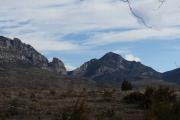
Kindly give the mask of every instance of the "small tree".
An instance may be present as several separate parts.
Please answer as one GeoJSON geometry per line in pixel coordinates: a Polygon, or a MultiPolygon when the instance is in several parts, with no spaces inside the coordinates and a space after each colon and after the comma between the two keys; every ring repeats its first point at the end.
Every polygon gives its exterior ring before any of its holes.
{"type": "Polygon", "coordinates": [[[128,81],[124,80],[122,83],[121,88],[122,92],[123,91],[133,90],[131,89],[133,88],[131,83],[128,81]]]}

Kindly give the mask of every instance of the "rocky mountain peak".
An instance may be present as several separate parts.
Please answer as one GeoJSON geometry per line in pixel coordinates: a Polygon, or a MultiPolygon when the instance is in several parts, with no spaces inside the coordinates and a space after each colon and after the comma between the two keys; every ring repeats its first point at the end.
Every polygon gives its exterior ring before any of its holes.
{"type": "Polygon", "coordinates": [[[110,63],[111,64],[112,63],[113,64],[125,61],[125,60],[121,55],[111,52],[106,53],[103,57],[102,56],[99,60],[106,63],[110,63]]]}
{"type": "Polygon", "coordinates": [[[54,71],[52,72],[60,73],[65,75],[66,74],[66,70],[65,66],[63,62],[57,58],[53,58],[52,62],[49,63],[50,70],[54,71]]]}
{"type": "Polygon", "coordinates": [[[47,58],[42,55],[38,52],[31,46],[21,42],[21,40],[17,38],[11,39],[1,36],[0,39],[0,56],[1,60],[0,61],[4,63],[3,64],[7,63],[5,64],[20,66],[24,65],[33,66],[39,67],[45,69],[48,67],[48,62],[47,58]]]}
{"type": "Polygon", "coordinates": [[[22,42],[21,41],[20,39],[16,38],[12,39],[1,36],[0,37],[0,67],[2,67],[11,68],[13,65],[13,68],[19,68],[19,67],[23,68],[36,67],[42,69],[50,70],[54,72],[63,73],[63,75],[66,70],[62,61],[56,58],[55,57],[51,63],[49,63],[47,58],[34,49],[31,45],[26,44],[22,42]]]}
{"type": "Polygon", "coordinates": [[[80,67],[72,72],[71,71],[72,75],[85,77],[90,78],[100,83],[115,83],[123,81],[124,79],[129,80],[138,80],[157,79],[161,79],[161,74],[157,72],[151,68],[144,65],[138,62],[133,62],[125,60],[121,55],[112,52],[108,52],[110,53],[107,53],[102,57],[100,59],[90,60],[90,61],[85,63],[80,67]]]}

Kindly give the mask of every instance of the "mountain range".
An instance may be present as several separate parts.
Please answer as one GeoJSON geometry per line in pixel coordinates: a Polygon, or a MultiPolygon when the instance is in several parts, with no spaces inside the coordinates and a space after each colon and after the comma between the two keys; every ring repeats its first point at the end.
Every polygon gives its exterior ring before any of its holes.
{"type": "Polygon", "coordinates": [[[107,53],[102,57],[99,59],[93,59],[85,63],[78,68],[72,71],[67,71],[65,67],[63,62],[57,58],[53,58],[53,59],[50,63],[47,58],[34,49],[32,46],[21,42],[21,40],[17,38],[12,39],[1,36],[0,37],[0,71],[7,70],[12,70],[16,71],[20,69],[21,69],[21,71],[29,69],[34,69],[34,68],[47,71],[51,73],[57,74],[62,76],[66,76],[82,78],[89,79],[94,81],[99,84],[115,84],[120,83],[124,80],[135,81],[147,81],[147,82],[152,80],[163,81],[171,82],[180,84],[180,69],[178,69],[163,73],[158,72],[150,67],[146,66],[139,62],[132,61],[128,61],[118,54],[111,52],[107,53]]]}

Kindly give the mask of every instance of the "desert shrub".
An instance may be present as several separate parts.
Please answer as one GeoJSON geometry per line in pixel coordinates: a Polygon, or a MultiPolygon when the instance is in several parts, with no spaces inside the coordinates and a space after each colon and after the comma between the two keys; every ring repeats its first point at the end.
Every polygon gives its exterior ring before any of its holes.
{"type": "Polygon", "coordinates": [[[113,99],[113,95],[115,91],[113,90],[104,90],[103,95],[103,100],[108,101],[106,102],[111,102],[113,99]]]}
{"type": "Polygon", "coordinates": [[[149,108],[151,105],[154,98],[153,98],[155,90],[151,87],[147,87],[144,94],[144,100],[143,107],[145,108],[149,108]]]}
{"type": "Polygon", "coordinates": [[[174,102],[176,100],[176,96],[173,89],[172,91],[170,88],[166,87],[160,87],[156,90],[155,91],[153,97],[155,101],[159,102],[160,101],[174,102]]]}
{"type": "Polygon", "coordinates": [[[148,87],[148,89],[147,87],[144,93],[136,92],[131,93],[123,98],[123,101],[128,104],[137,104],[147,109],[152,106],[153,103],[169,102],[171,103],[175,101],[176,100],[176,96],[173,90],[170,89],[166,87],[160,87],[157,89],[148,87]]]}
{"type": "Polygon", "coordinates": [[[18,96],[20,97],[24,97],[25,96],[25,92],[19,91],[18,96]]]}
{"type": "Polygon", "coordinates": [[[2,112],[1,110],[1,115],[0,116],[6,118],[12,118],[19,115],[25,114],[26,111],[24,110],[23,106],[25,103],[26,102],[18,98],[14,98],[10,99],[7,103],[4,104],[4,108],[2,112]]]}
{"type": "Polygon", "coordinates": [[[30,93],[30,98],[32,99],[36,98],[36,94],[34,93],[30,93]]]}
{"type": "Polygon", "coordinates": [[[143,108],[146,112],[146,119],[149,120],[180,120],[180,103],[178,100],[177,102],[176,96],[173,90],[170,89],[166,87],[160,87],[156,89],[154,88],[150,88],[148,87],[145,91],[144,93],[135,92],[128,94],[130,95],[125,96],[123,100],[127,103],[130,104],[137,104],[143,108]]]}
{"type": "Polygon", "coordinates": [[[176,96],[173,90],[168,89],[170,88],[165,88],[161,87],[157,89],[153,96],[153,102],[152,100],[151,105],[147,111],[148,112],[149,112],[151,116],[147,116],[151,119],[153,116],[154,120],[180,120],[180,101],[178,100],[176,100],[176,96]]]}
{"type": "Polygon", "coordinates": [[[64,108],[61,114],[61,119],[59,120],[88,120],[87,114],[88,110],[88,109],[85,103],[85,99],[78,98],[78,100],[74,102],[75,103],[71,106],[67,107],[64,108]]]}
{"type": "Polygon", "coordinates": [[[144,104],[144,94],[139,92],[135,92],[131,93],[123,98],[123,101],[128,104],[137,104],[141,106],[144,104]]]}
{"type": "Polygon", "coordinates": [[[49,94],[53,96],[56,95],[56,91],[52,89],[50,91],[49,89],[49,94]]]}
{"type": "Polygon", "coordinates": [[[158,89],[148,88],[150,87],[146,88],[146,90],[144,94],[144,107],[147,108],[151,107],[153,103],[169,102],[171,102],[169,103],[175,102],[176,98],[176,96],[173,90],[170,89],[166,87],[159,87],[158,89]]]}
{"type": "Polygon", "coordinates": [[[132,90],[132,88],[133,88],[131,83],[128,81],[124,80],[122,83],[121,88],[122,91],[132,90]]]}
{"type": "Polygon", "coordinates": [[[163,101],[165,102],[157,103],[153,103],[151,107],[152,108],[147,109],[146,112],[146,120],[180,120],[180,103],[178,102],[172,103],[165,101],[167,102],[163,101]]]}
{"type": "Polygon", "coordinates": [[[20,102],[19,99],[15,98],[10,101],[9,102],[7,107],[7,111],[5,112],[7,112],[7,116],[14,116],[19,114],[19,112],[18,108],[20,103],[18,102],[20,102]]]}
{"type": "Polygon", "coordinates": [[[122,120],[122,114],[116,110],[112,108],[109,108],[105,109],[103,111],[99,111],[97,116],[96,114],[96,120],[122,120]]]}
{"type": "Polygon", "coordinates": [[[173,104],[173,109],[172,113],[174,114],[173,117],[173,119],[171,120],[180,120],[180,100],[179,100],[173,104]]]}

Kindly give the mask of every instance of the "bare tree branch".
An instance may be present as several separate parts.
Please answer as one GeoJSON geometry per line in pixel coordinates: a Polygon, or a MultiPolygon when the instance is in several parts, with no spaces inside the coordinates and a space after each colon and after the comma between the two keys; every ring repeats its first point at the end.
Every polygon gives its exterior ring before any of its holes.
{"type": "MultiPolygon", "coordinates": [[[[142,22],[142,24],[148,28],[152,28],[152,26],[148,25],[142,16],[140,16],[134,11],[130,1],[128,0],[121,0],[119,1],[126,2],[128,5],[129,9],[133,16],[142,22]]],[[[162,5],[167,1],[165,0],[158,0],[160,3],[159,7],[158,8],[158,9],[162,7],[162,5]]],[[[79,1],[83,1],[85,0],[81,0],[79,1]]]]}
{"type": "Polygon", "coordinates": [[[175,61],[175,66],[176,68],[180,68],[180,64],[179,66],[175,61]]]}
{"type": "Polygon", "coordinates": [[[137,16],[137,12],[136,14],[132,7],[131,2],[128,0],[121,0],[120,1],[129,3],[128,4],[128,6],[133,16],[140,20],[143,24],[145,26],[149,28],[151,28],[153,27],[149,25],[145,22],[144,18],[138,15],[137,16]]]}
{"type": "Polygon", "coordinates": [[[159,0],[160,4],[158,8],[158,9],[162,7],[162,5],[167,1],[165,0],[159,0]]]}

